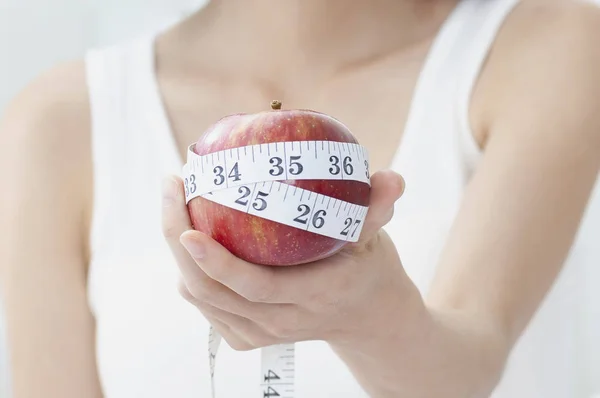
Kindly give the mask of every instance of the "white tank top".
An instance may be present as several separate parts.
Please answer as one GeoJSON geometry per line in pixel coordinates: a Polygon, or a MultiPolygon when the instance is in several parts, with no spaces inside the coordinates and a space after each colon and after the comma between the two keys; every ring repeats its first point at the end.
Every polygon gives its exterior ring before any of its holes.
{"type": "MultiPolygon", "coordinates": [[[[95,197],[91,242],[93,254],[89,276],[89,302],[97,321],[97,361],[102,385],[107,398],[210,398],[210,382],[207,355],[208,324],[199,312],[179,296],[176,287],[179,271],[161,234],[161,178],[168,173],[180,174],[183,163],[174,141],[158,89],[154,68],[153,35],[108,48],[95,49],[87,54],[87,75],[91,101],[95,197]]],[[[469,98],[483,62],[503,22],[518,0],[463,0],[443,25],[430,51],[417,85],[401,144],[393,161],[393,168],[406,178],[409,188],[399,204],[394,219],[386,228],[397,246],[409,275],[424,293],[432,279],[439,254],[454,218],[466,185],[482,155],[471,134],[468,119],[469,98]]],[[[517,346],[494,398],[587,398],[600,391],[600,349],[593,336],[600,337],[600,326],[592,324],[583,311],[594,311],[591,302],[600,303],[600,296],[587,289],[586,267],[591,268],[588,252],[594,245],[579,243],[560,279],[517,346]]],[[[345,366],[324,342],[302,342],[296,346],[297,398],[328,397],[350,398],[367,397],[345,366]]],[[[260,367],[260,351],[235,352],[225,344],[220,351],[215,375],[220,398],[256,397],[260,367]]]]}

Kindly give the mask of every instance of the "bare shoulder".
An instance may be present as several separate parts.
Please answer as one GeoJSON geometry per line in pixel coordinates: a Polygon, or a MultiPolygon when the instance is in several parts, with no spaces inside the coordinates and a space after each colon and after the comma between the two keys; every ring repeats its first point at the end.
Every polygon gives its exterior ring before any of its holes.
{"type": "Polygon", "coordinates": [[[473,96],[472,123],[480,135],[480,143],[487,142],[492,130],[501,130],[503,125],[524,126],[528,123],[539,125],[538,129],[542,129],[544,125],[564,125],[563,131],[600,148],[600,7],[589,2],[556,0],[541,1],[537,0],[523,0],[506,20],[491,51],[473,96]]]}
{"type": "Polygon", "coordinates": [[[38,214],[48,210],[41,204],[35,204],[34,197],[45,196],[50,201],[57,200],[51,203],[54,214],[69,218],[65,224],[79,223],[78,228],[83,228],[88,223],[91,205],[90,116],[84,60],[74,60],[56,66],[40,74],[16,95],[3,112],[0,119],[0,173],[3,184],[9,184],[0,211],[3,219],[19,216],[22,220],[28,214],[50,218],[50,215],[38,214]],[[36,206],[24,211],[24,205],[36,206]]]}
{"type": "Polygon", "coordinates": [[[85,139],[85,130],[89,125],[89,105],[85,74],[85,65],[83,60],[75,60],[60,64],[43,72],[34,79],[15,96],[4,112],[0,121],[1,139],[16,142],[33,138],[48,144],[55,140],[61,140],[64,146],[63,153],[76,145],[81,144],[85,139]],[[40,135],[35,137],[31,135],[40,135]]]}

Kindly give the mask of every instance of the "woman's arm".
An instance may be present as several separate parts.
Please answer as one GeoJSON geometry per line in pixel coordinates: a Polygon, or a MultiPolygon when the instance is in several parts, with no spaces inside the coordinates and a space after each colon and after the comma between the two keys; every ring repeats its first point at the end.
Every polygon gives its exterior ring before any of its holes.
{"type": "Polygon", "coordinates": [[[391,323],[381,327],[406,329],[406,322],[414,322],[411,344],[393,338],[370,341],[371,345],[334,347],[362,383],[377,397],[409,396],[414,398],[435,396],[456,397],[485,397],[498,381],[506,355],[524,329],[559,273],[573,241],[600,167],[600,11],[592,6],[577,6],[564,1],[562,5],[521,6],[506,25],[491,56],[474,98],[475,114],[485,115],[472,121],[476,129],[482,128],[488,137],[484,156],[465,193],[463,202],[440,260],[438,272],[429,294],[425,300],[431,314],[413,319],[396,318],[399,324],[391,323]]]}
{"type": "Polygon", "coordinates": [[[94,343],[94,322],[87,305],[86,288],[86,259],[89,214],[91,170],[89,143],[89,115],[83,65],[79,62],[58,68],[40,77],[20,94],[7,109],[0,125],[0,180],[2,184],[0,200],[0,283],[6,309],[13,394],[15,398],[63,398],[100,397],[101,393],[95,366],[94,343]]]}

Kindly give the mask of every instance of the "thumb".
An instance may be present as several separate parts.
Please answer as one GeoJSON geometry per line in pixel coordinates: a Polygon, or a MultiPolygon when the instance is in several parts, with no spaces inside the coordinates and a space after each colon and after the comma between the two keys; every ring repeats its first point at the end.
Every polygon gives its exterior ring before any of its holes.
{"type": "Polygon", "coordinates": [[[362,241],[368,240],[390,221],[394,213],[394,203],[404,194],[405,182],[401,175],[391,170],[382,170],[373,174],[371,178],[371,195],[369,208],[360,239],[362,241]]]}

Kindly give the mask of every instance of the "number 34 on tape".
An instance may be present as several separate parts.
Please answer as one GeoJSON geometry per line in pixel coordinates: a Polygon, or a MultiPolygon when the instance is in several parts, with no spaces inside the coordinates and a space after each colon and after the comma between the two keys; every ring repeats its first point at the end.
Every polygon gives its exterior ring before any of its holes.
{"type": "Polygon", "coordinates": [[[347,180],[363,182],[370,185],[369,161],[366,149],[358,144],[323,141],[291,141],[245,146],[216,152],[201,156],[192,151],[193,145],[188,148],[188,161],[183,169],[186,203],[199,196],[231,208],[294,227],[341,240],[357,241],[369,207],[343,201],[280,182],[286,180],[347,180]]]}

